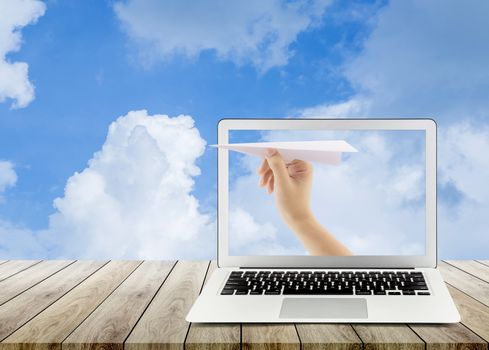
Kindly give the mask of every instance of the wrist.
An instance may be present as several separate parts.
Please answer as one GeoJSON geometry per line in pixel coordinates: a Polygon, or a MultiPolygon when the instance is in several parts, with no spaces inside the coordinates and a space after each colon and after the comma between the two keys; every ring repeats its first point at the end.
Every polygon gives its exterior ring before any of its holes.
{"type": "Polygon", "coordinates": [[[303,228],[310,226],[316,222],[316,220],[311,210],[309,208],[299,213],[297,213],[293,215],[289,215],[286,217],[284,217],[284,220],[289,227],[295,231],[302,231],[303,228]]]}

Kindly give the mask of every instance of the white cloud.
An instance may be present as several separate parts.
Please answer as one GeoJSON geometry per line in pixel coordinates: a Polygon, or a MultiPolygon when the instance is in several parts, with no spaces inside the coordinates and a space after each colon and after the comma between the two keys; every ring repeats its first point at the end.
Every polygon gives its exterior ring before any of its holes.
{"type": "Polygon", "coordinates": [[[229,60],[239,65],[251,63],[261,71],[265,71],[272,67],[285,65],[292,53],[290,47],[300,33],[309,29],[319,22],[330,0],[294,1],[266,0],[237,1],[215,0],[202,2],[198,1],[188,1],[128,0],[117,2],[114,6],[115,11],[129,37],[138,44],[142,61],[147,64],[154,61],[178,55],[193,58],[206,51],[211,51],[220,59],[229,60]]]}
{"type": "Polygon", "coordinates": [[[237,249],[248,244],[264,239],[267,240],[275,238],[276,230],[271,224],[267,223],[262,225],[257,223],[252,216],[241,208],[235,208],[230,214],[230,229],[233,233],[233,243],[237,249]]]}
{"type": "Polygon", "coordinates": [[[19,51],[22,43],[21,29],[27,25],[35,23],[45,12],[45,5],[42,1],[34,0],[18,0],[14,1],[4,0],[0,0],[0,99],[0,103],[8,99],[13,99],[12,108],[22,108],[27,106],[34,98],[34,87],[28,78],[28,64],[24,62],[11,62],[7,56],[10,53],[19,51]]]}
{"type": "Polygon", "coordinates": [[[356,92],[350,99],[337,103],[320,104],[304,111],[325,108],[327,112],[341,116],[412,117],[433,117],[447,121],[456,121],[462,118],[487,118],[489,111],[489,103],[487,97],[489,93],[489,44],[489,23],[486,15],[489,10],[489,1],[479,0],[464,3],[453,1],[436,0],[432,1],[407,0],[389,2],[377,15],[371,35],[365,40],[361,53],[347,61],[342,68],[344,75],[356,92]]]}
{"type": "Polygon", "coordinates": [[[328,115],[349,116],[398,117],[433,117],[437,119],[440,130],[439,137],[439,241],[441,257],[470,258],[487,256],[488,236],[484,229],[489,226],[489,194],[487,183],[489,176],[489,131],[489,99],[489,66],[489,25],[486,14],[489,10],[489,2],[482,0],[462,3],[454,1],[391,1],[378,15],[372,33],[365,41],[363,51],[344,65],[345,77],[356,92],[350,99],[337,104],[327,104],[309,108],[305,112],[325,109],[328,115]]]}
{"type": "Polygon", "coordinates": [[[5,201],[3,195],[6,189],[15,185],[17,181],[17,175],[14,169],[14,165],[10,161],[6,161],[0,160],[0,204],[5,201]]]}
{"type": "Polygon", "coordinates": [[[338,103],[334,104],[322,104],[315,106],[306,108],[300,111],[299,112],[299,116],[306,118],[334,118],[357,117],[361,117],[365,116],[368,112],[369,108],[369,100],[362,98],[352,98],[352,99],[338,103]]]}
{"type": "Polygon", "coordinates": [[[441,133],[439,142],[440,180],[441,184],[451,183],[470,200],[483,204],[484,203],[489,204],[489,188],[488,184],[489,174],[489,125],[483,125],[476,127],[468,123],[459,123],[449,127],[441,133]]]}
{"type": "Polygon", "coordinates": [[[83,171],[72,176],[67,182],[64,197],[56,199],[53,204],[58,211],[50,217],[50,235],[55,234],[61,244],[60,254],[67,256],[98,257],[143,257],[152,259],[176,257],[188,257],[209,256],[212,248],[215,235],[210,217],[199,212],[199,201],[191,194],[194,183],[193,178],[201,173],[194,161],[204,153],[205,142],[200,136],[190,116],[180,116],[173,118],[163,115],[148,115],[145,110],[130,112],[111,124],[105,143],[100,151],[95,154],[83,171]]]}
{"type": "Polygon", "coordinates": [[[32,259],[41,258],[45,259],[48,255],[48,250],[45,244],[38,238],[37,233],[27,228],[22,227],[13,223],[0,219],[0,257],[11,259],[25,259],[27,258],[32,259]]]}
{"type": "Polygon", "coordinates": [[[452,191],[451,197],[439,202],[439,223],[441,236],[450,242],[442,242],[442,246],[446,255],[469,259],[478,258],[487,258],[487,248],[489,244],[489,236],[487,230],[489,226],[489,190],[487,183],[489,176],[489,126],[476,127],[466,122],[448,127],[440,136],[440,148],[439,152],[440,166],[440,183],[442,190],[446,192],[446,186],[452,191]]]}
{"type": "Polygon", "coordinates": [[[487,64],[489,60],[489,23],[486,15],[489,10],[489,2],[482,0],[465,3],[439,0],[427,2],[412,0],[410,1],[394,1],[381,11],[377,19],[377,24],[371,35],[365,42],[363,52],[345,67],[345,73],[348,80],[356,89],[360,96],[365,95],[370,99],[374,113],[417,116],[432,116],[455,120],[461,117],[487,117],[488,108],[487,95],[489,91],[489,72],[487,64]]]}
{"type": "Polygon", "coordinates": [[[202,213],[199,202],[192,194],[195,177],[201,173],[195,162],[204,153],[205,141],[201,138],[192,118],[184,115],[172,118],[165,115],[148,115],[145,110],[131,112],[119,118],[110,125],[106,140],[101,150],[94,154],[83,171],[76,173],[67,180],[64,196],[54,200],[55,213],[50,216],[48,229],[33,232],[8,222],[0,222],[0,255],[11,257],[28,256],[32,257],[101,258],[137,258],[154,259],[177,258],[209,258],[215,255],[215,224],[213,215],[202,213]]]}
{"type": "Polygon", "coordinates": [[[232,238],[230,242],[230,255],[284,255],[289,254],[294,250],[286,247],[277,237],[277,227],[272,223],[267,221],[263,223],[259,223],[250,213],[239,207],[230,210],[229,217],[229,231],[232,238]]]}
{"type": "MultiPolygon", "coordinates": [[[[38,256],[45,252],[37,240],[35,233],[28,229],[20,227],[0,218],[0,257],[21,258],[38,256]]],[[[17,175],[15,171],[13,163],[9,161],[0,160],[0,204],[4,204],[4,199],[3,195],[6,190],[11,187],[14,187],[17,181],[17,175]]]]}
{"type": "Polygon", "coordinates": [[[402,165],[395,168],[395,175],[392,179],[392,185],[391,190],[395,193],[399,194],[403,198],[409,201],[416,200],[423,197],[424,193],[423,189],[425,185],[424,180],[425,180],[424,175],[423,169],[419,167],[412,166],[408,165],[402,165]]]}
{"type": "Polygon", "coordinates": [[[0,203],[2,199],[2,195],[7,188],[9,187],[13,187],[16,183],[17,179],[17,175],[14,169],[14,166],[12,162],[8,161],[0,160],[0,203]]]}

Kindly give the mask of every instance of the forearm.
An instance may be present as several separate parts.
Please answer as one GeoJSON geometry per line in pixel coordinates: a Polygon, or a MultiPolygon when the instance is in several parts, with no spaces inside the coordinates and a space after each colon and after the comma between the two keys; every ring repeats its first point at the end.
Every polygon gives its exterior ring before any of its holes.
{"type": "Polygon", "coordinates": [[[300,220],[296,220],[289,222],[289,226],[302,241],[304,245],[311,255],[324,256],[337,256],[352,255],[351,251],[338,240],[325,228],[317,221],[313,215],[311,215],[300,220]]]}

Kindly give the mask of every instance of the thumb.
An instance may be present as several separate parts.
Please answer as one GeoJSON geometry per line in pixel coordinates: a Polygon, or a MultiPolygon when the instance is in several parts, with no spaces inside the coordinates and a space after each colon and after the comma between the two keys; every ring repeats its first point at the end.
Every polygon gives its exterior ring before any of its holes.
{"type": "Polygon", "coordinates": [[[275,178],[275,182],[276,181],[284,183],[289,179],[288,169],[287,171],[286,165],[281,156],[279,152],[275,149],[266,149],[266,157],[269,167],[271,168],[275,178]]]}

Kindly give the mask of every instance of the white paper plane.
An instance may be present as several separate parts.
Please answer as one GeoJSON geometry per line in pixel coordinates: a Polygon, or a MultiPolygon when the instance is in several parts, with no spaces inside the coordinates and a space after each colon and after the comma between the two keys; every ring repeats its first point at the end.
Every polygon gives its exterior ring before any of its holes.
{"type": "Polygon", "coordinates": [[[240,143],[212,145],[211,146],[265,158],[267,148],[277,149],[287,164],[295,159],[313,162],[317,162],[334,165],[341,164],[341,154],[344,152],[359,152],[345,140],[326,140],[322,141],[301,141],[279,142],[240,143]]]}

